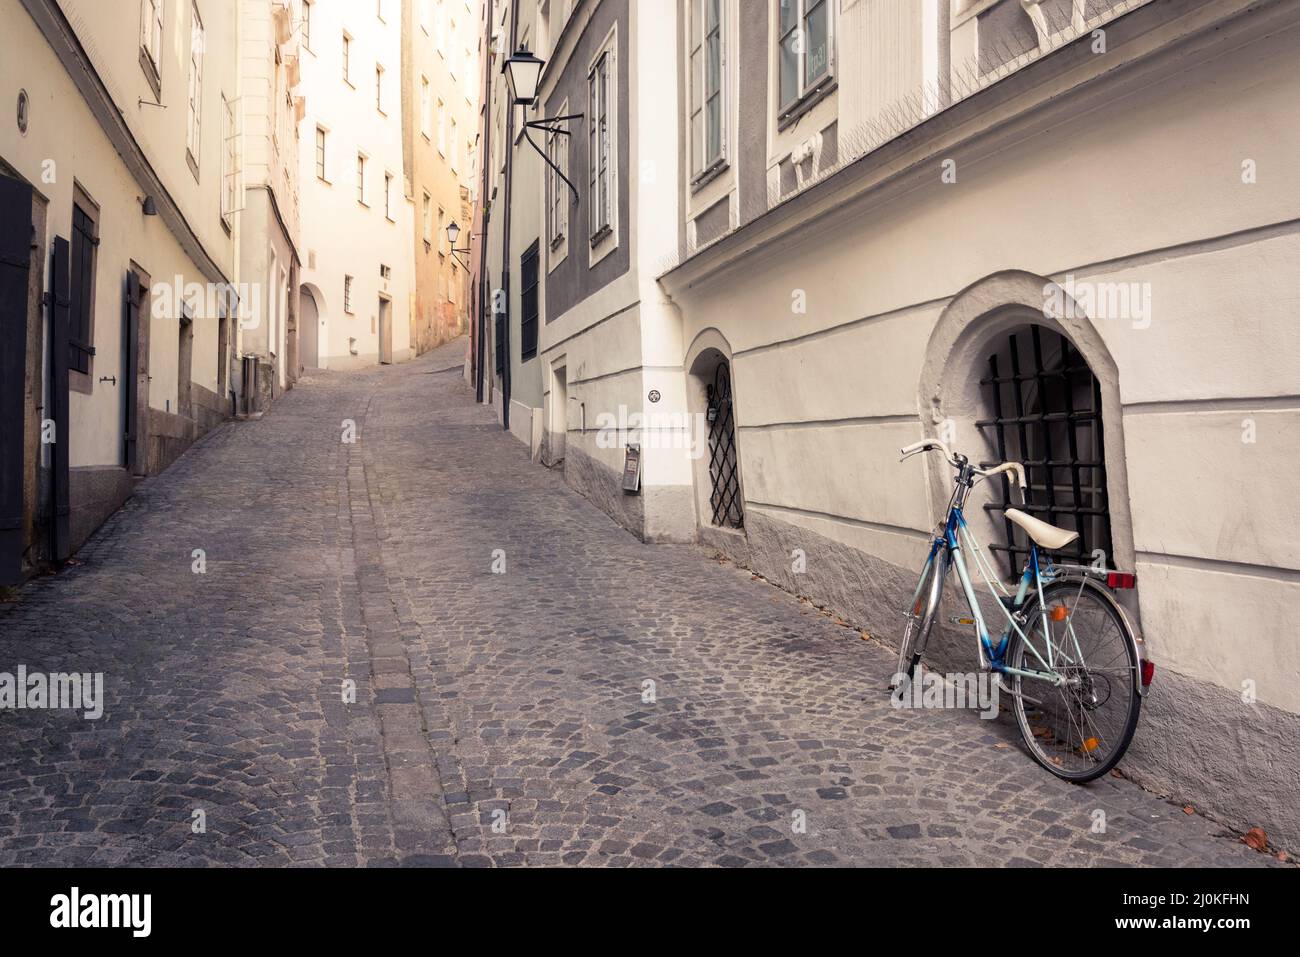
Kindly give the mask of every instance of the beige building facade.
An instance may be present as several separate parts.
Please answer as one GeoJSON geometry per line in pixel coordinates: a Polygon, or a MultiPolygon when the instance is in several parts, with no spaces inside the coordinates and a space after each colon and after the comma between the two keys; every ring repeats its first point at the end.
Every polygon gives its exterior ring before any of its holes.
{"type": "MultiPolygon", "coordinates": [[[[5,496],[21,488],[21,511],[7,512],[5,544],[11,580],[46,560],[64,558],[128,496],[137,478],[159,471],[233,409],[235,332],[231,304],[218,290],[232,287],[237,274],[235,202],[223,188],[229,168],[223,137],[224,106],[238,99],[237,18],[214,0],[146,0],[109,4],[87,0],[4,0],[0,13],[7,33],[0,80],[6,101],[19,104],[0,129],[0,183],[6,196],[4,229],[23,249],[5,257],[7,285],[26,285],[25,310],[6,300],[6,346],[22,354],[19,405],[6,398],[5,496]],[[9,547],[21,545],[16,566],[9,547]],[[41,305],[48,291],[52,308],[41,305]]],[[[5,389],[16,388],[7,371],[5,389]]]]}
{"type": "Polygon", "coordinates": [[[466,332],[470,302],[468,249],[477,193],[477,104],[480,81],[481,0],[412,0],[404,5],[405,18],[402,79],[403,145],[407,173],[406,192],[414,206],[413,256],[416,301],[412,317],[412,349],[419,355],[466,332]],[[453,247],[447,231],[454,222],[459,228],[459,237],[453,247]]]}

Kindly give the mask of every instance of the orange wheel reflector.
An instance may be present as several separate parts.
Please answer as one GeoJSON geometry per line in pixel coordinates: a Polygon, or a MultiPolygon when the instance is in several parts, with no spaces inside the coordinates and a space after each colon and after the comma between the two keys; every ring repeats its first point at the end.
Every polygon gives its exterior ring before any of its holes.
{"type": "Polygon", "coordinates": [[[1089,753],[1096,749],[1099,745],[1098,739],[1094,737],[1091,737],[1083,741],[1082,746],[1084,751],[1089,753]]]}
{"type": "Polygon", "coordinates": [[[914,606],[912,614],[918,616],[922,613],[923,601],[918,600],[914,606]]]}
{"type": "Polygon", "coordinates": [[[1058,622],[1064,621],[1068,617],[1069,611],[1067,607],[1063,605],[1057,605],[1050,609],[1049,616],[1051,621],[1058,622]]]}

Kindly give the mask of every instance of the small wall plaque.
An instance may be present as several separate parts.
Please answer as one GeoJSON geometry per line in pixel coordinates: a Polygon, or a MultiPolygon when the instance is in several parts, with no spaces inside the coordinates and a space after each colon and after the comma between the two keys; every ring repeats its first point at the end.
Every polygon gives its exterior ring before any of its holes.
{"type": "Polygon", "coordinates": [[[625,493],[636,494],[640,488],[641,467],[640,448],[636,445],[627,445],[625,451],[625,463],[623,471],[623,479],[622,488],[625,493]]]}
{"type": "Polygon", "coordinates": [[[651,403],[658,403],[661,399],[661,393],[657,390],[651,390],[648,395],[648,398],[651,403]]]}
{"type": "Polygon", "coordinates": [[[27,133],[29,122],[29,113],[30,105],[29,96],[26,90],[23,89],[19,91],[17,103],[17,123],[21,136],[27,133]]]}

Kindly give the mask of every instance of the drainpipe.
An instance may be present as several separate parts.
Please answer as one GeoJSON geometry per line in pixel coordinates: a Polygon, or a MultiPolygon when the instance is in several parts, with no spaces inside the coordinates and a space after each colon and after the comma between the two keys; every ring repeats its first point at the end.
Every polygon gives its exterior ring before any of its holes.
{"type": "Polygon", "coordinates": [[[484,399],[484,381],[488,306],[492,302],[491,290],[485,287],[488,274],[488,239],[491,214],[491,204],[484,201],[488,198],[492,163],[491,156],[491,72],[492,68],[491,49],[491,31],[492,13],[490,2],[487,9],[487,29],[485,34],[483,104],[483,142],[479,154],[483,166],[480,202],[484,207],[479,256],[478,309],[474,367],[476,402],[482,403],[484,399]]]}
{"type": "MultiPolygon", "coordinates": [[[[507,310],[503,324],[503,345],[504,357],[502,383],[503,429],[509,432],[511,391],[510,316],[510,241],[514,135],[516,106],[510,99],[506,123],[505,160],[506,160],[503,232],[503,259],[501,283],[502,298],[507,310]]],[[[512,55],[517,43],[518,0],[510,0],[510,41],[507,56],[512,55]]]]}

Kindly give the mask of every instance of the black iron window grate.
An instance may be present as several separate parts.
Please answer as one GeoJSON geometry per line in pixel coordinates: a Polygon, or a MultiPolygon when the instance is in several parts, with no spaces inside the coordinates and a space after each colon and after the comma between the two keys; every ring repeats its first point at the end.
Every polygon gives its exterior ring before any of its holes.
{"type": "Polygon", "coordinates": [[[1008,577],[1016,577],[1030,548],[1027,536],[1004,517],[1007,507],[1016,507],[1051,524],[1080,532],[1077,540],[1053,554],[1060,560],[1091,564],[1098,549],[1105,554],[1107,567],[1113,567],[1099,383],[1083,358],[1063,335],[1034,324],[1012,332],[989,359],[989,376],[980,380],[993,416],[975,424],[991,437],[1000,461],[1020,461],[1026,469],[1028,486],[1023,507],[1012,499],[1009,479],[1001,477],[1002,501],[985,504],[986,511],[1003,515],[1007,545],[993,544],[991,550],[1007,554],[1008,577]]]}
{"type": "Polygon", "coordinates": [[[740,493],[729,366],[727,362],[720,362],[715,372],[714,383],[708,387],[709,450],[710,461],[712,521],[715,526],[727,526],[738,529],[743,527],[743,504],[740,493]]]}

